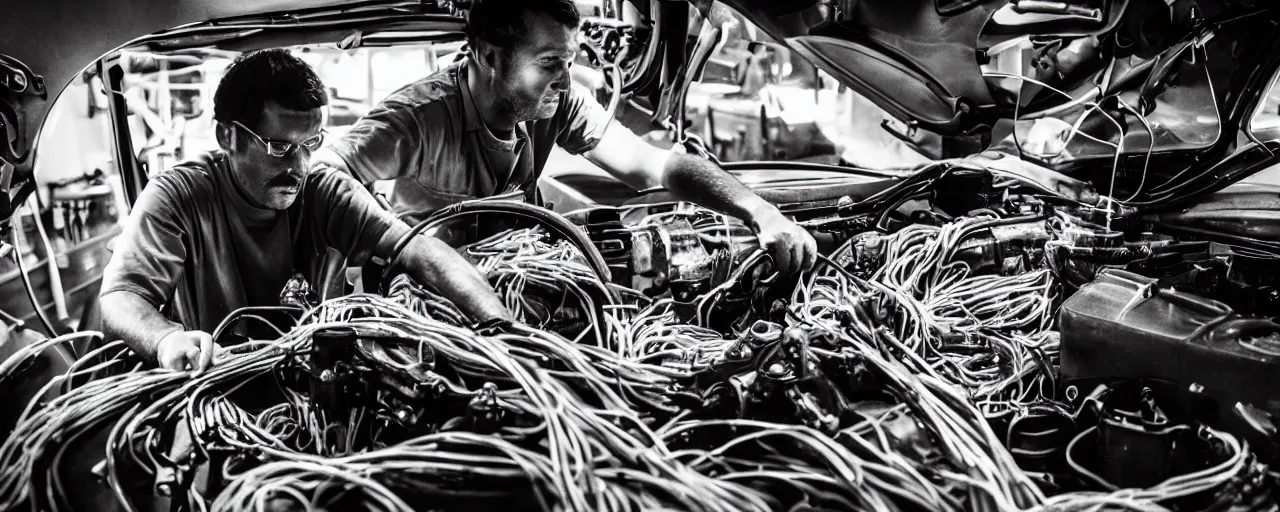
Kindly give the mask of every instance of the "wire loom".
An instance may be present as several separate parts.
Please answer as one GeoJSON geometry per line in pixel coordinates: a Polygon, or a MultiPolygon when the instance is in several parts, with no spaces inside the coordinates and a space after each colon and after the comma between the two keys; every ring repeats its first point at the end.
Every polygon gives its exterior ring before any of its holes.
{"type": "MultiPolygon", "coordinates": [[[[119,342],[104,346],[46,388],[65,392],[47,403],[31,403],[0,451],[0,509],[59,509],[64,488],[56,472],[69,442],[97,427],[109,429],[104,475],[125,509],[134,510],[118,469],[125,459],[155,478],[161,493],[181,489],[195,510],[268,510],[280,499],[310,508],[351,507],[368,510],[411,510],[454,503],[457,509],[622,510],[1081,510],[1099,508],[1163,511],[1162,501],[1219,488],[1249,471],[1248,447],[1227,433],[1206,431],[1232,453],[1224,461],[1149,489],[1047,496],[1018,465],[989,422],[1052,399],[1056,338],[1051,330],[1053,277],[1045,270],[1014,276],[976,276],[949,258],[960,240],[1001,220],[976,216],[939,227],[913,226],[891,237],[883,264],[868,279],[857,276],[826,258],[794,288],[782,322],[726,337],[706,326],[703,312],[727,287],[719,287],[700,299],[694,319],[680,313],[670,299],[649,300],[637,293],[601,281],[566,242],[552,243],[538,230],[512,231],[466,248],[522,321],[506,331],[475,333],[452,305],[403,277],[392,283],[388,297],[356,296],[333,299],[301,315],[295,328],[276,339],[230,347],[205,374],[140,370],[119,342]],[[360,334],[361,361],[380,372],[417,381],[413,389],[487,407],[484,415],[456,414],[405,440],[385,434],[389,411],[354,410],[349,418],[325,418],[286,374],[304,365],[314,332],[333,327],[350,327],[360,334]],[[851,386],[830,384],[832,367],[855,367],[894,403],[839,419],[833,406],[851,386]],[[213,459],[228,485],[209,498],[169,477],[213,459]],[[284,401],[253,412],[230,398],[248,382],[275,377],[284,401]],[[748,391],[732,416],[720,413],[713,391],[735,381],[748,391]],[[162,440],[187,435],[195,454],[172,461],[162,440]],[[904,423],[923,429],[926,449],[914,451],[900,429],[904,423]],[[780,395],[795,408],[781,417],[761,404],[780,395]],[[551,317],[572,304],[587,317],[569,324],[551,317]],[[368,431],[374,442],[363,446],[356,433],[368,431]],[[91,379],[110,369],[133,371],[91,379]]],[[[30,347],[0,366],[0,380],[45,347],[95,333],[80,333],[30,347]]],[[[252,310],[239,312],[223,325],[255,317],[252,310]]],[[[741,266],[759,263],[759,252],[741,266]]]]}

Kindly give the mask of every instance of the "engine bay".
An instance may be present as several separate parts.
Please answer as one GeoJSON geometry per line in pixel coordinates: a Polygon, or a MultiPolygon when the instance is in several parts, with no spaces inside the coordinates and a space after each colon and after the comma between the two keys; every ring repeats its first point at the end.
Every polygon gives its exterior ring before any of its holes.
{"type": "MultiPolygon", "coordinates": [[[[519,218],[517,225],[459,247],[483,271],[520,322],[475,326],[449,302],[405,276],[385,276],[379,292],[318,301],[301,280],[283,291],[281,308],[251,308],[229,317],[214,338],[224,339],[242,323],[272,322],[280,337],[229,346],[213,369],[198,376],[139,369],[128,350],[114,342],[77,361],[59,385],[63,394],[30,405],[0,452],[0,508],[65,509],[69,493],[59,476],[73,441],[94,426],[108,425],[107,454],[94,472],[123,503],[134,503],[122,482],[145,479],[153,493],[193,509],[548,510],[972,510],[1087,509],[1258,510],[1275,508],[1276,377],[1280,359],[1274,255],[1218,242],[1160,235],[1102,200],[1090,205],[961,164],[910,177],[858,201],[847,197],[782,206],[819,238],[822,255],[813,271],[779,276],[747,225],[722,214],[682,202],[588,209],[564,215],[520,203],[478,200],[442,210],[414,228],[417,233],[456,223],[519,218]]],[[[65,341],[59,338],[26,349],[0,367],[0,379],[14,379],[41,348],[65,341]]]]}

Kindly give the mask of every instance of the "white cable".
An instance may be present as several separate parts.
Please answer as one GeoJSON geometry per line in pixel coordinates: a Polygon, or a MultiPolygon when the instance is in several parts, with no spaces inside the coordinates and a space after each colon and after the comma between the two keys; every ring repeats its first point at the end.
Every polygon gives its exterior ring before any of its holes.
{"type": "MultiPolygon", "coordinates": [[[[36,194],[32,194],[28,199],[28,206],[32,213],[33,220],[46,251],[47,264],[49,276],[49,285],[58,321],[66,321],[69,317],[63,285],[57,259],[60,255],[55,252],[42,222],[40,209],[36,200],[36,194]]],[[[40,307],[40,304],[33,304],[33,307],[40,307]]],[[[48,333],[52,336],[57,333],[48,333]]]]}

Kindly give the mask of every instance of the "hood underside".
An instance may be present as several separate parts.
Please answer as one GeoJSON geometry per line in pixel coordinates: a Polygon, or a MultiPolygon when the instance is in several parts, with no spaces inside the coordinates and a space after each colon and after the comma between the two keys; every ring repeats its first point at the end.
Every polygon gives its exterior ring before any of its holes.
{"type": "MultiPolygon", "coordinates": [[[[775,39],[784,42],[820,68],[855,89],[904,122],[946,136],[962,135],[1014,116],[1017,104],[1027,105],[1026,86],[1045,85],[1067,90],[1088,76],[1102,72],[1112,59],[1154,59],[1203,27],[1245,16],[1268,15],[1260,2],[1233,0],[1075,0],[1052,2],[1021,0],[845,0],[826,5],[815,2],[775,2],[768,0],[724,0],[775,39]],[[1035,74],[1013,79],[981,68],[991,60],[990,50],[1018,38],[1029,38],[1036,55],[1033,60],[1035,74]],[[1069,52],[1063,45],[1087,37],[1095,42],[1083,51],[1069,52]]],[[[707,13],[710,2],[693,2],[707,13]]],[[[1051,98],[1061,104],[1070,98],[1051,98]]]]}
{"type": "Polygon", "coordinates": [[[885,125],[886,130],[932,159],[958,158],[987,149],[997,149],[1098,184],[1098,190],[1133,199],[1142,207],[1183,203],[1191,197],[1201,197],[1258,171],[1258,165],[1221,165],[1258,152],[1275,155],[1270,143],[1250,134],[1249,120],[1267,93],[1280,61],[1276,56],[1280,41],[1274,29],[1280,10],[1267,3],[1237,0],[1069,0],[1061,3],[1018,0],[843,0],[835,2],[774,2],[767,0],[690,1],[709,19],[715,3],[728,5],[778,42],[872,102],[902,123],[885,125]],[[1018,48],[1021,73],[1011,74],[989,65],[998,51],[1018,48]],[[1050,129],[1067,140],[1057,147],[1035,137],[1050,129]]]}
{"type": "MultiPolygon", "coordinates": [[[[0,144],[0,160],[5,161],[0,188],[7,189],[30,176],[32,168],[31,142],[35,141],[46,114],[62,89],[106,53],[146,38],[149,47],[159,49],[182,45],[235,47],[270,46],[274,37],[294,31],[336,42],[354,34],[358,42],[360,29],[371,26],[381,29],[413,31],[461,29],[461,19],[450,15],[452,2],[442,7],[435,2],[323,0],[103,0],[88,2],[69,0],[52,0],[36,3],[11,2],[0,17],[0,133],[8,144],[0,144]]],[[[298,40],[276,39],[296,44],[298,40]]]]}

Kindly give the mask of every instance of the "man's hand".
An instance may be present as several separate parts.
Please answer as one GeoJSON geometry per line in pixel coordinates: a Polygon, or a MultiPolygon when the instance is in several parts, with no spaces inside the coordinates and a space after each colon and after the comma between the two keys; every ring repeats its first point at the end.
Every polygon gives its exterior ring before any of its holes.
{"type": "Polygon", "coordinates": [[[790,274],[811,269],[817,261],[817,250],[816,241],[809,232],[774,209],[755,222],[755,227],[761,246],[772,255],[778,271],[785,274],[790,274]]]}
{"type": "Polygon", "coordinates": [[[751,222],[764,249],[770,252],[779,271],[788,274],[812,268],[817,259],[816,241],[807,231],[788,219],[776,207],[762,199],[730,174],[704,158],[656,148],[612,119],[610,126],[596,146],[584,154],[588,160],[635,189],[642,190],[662,186],[674,193],[677,197],[751,222]]]}
{"type": "Polygon", "coordinates": [[[176,331],[165,336],[157,345],[156,356],[157,362],[162,368],[178,371],[192,370],[203,371],[210,367],[215,353],[215,346],[211,335],[201,331],[176,331]]]}

